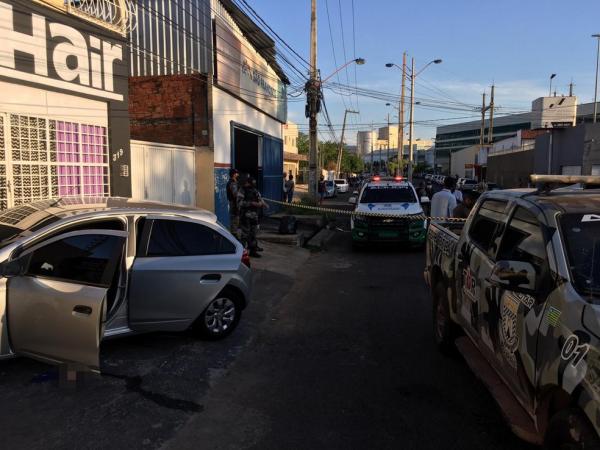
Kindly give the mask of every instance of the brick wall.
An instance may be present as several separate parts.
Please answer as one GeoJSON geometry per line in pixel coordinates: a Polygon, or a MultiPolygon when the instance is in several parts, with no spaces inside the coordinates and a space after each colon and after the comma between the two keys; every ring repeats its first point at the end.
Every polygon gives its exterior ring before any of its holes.
{"type": "Polygon", "coordinates": [[[206,79],[200,75],[178,75],[172,76],[129,77],[129,108],[131,139],[178,145],[193,146],[209,146],[208,125],[208,113],[207,86],[206,79]]]}

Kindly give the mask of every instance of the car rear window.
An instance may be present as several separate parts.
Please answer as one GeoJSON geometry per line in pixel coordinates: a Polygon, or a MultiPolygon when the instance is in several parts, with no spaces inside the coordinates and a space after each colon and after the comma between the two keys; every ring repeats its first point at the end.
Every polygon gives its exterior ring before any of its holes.
{"type": "Polygon", "coordinates": [[[228,239],[218,232],[208,227],[198,223],[176,220],[154,220],[152,227],[147,253],[147,257],[182,256],[228,254],[233,254],[237,251],[235,245],[228,239]]]}
{"type": "Polygon", "coordinates": [[[340,185],[345,184],[345,180],[335,180],[335,184],[336,184],[340,185]]]}
{"type": "Polygon", "coordinates": [[[369,186],[364,190],[359,203],[416,203],[417,200],[413,191],[409,186],[369,186]]]}

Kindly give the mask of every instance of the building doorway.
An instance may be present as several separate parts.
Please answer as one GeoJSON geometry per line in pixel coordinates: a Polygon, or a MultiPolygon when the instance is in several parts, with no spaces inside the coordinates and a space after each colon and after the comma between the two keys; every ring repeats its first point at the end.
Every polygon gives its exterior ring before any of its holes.
{"type": "Polygon", "coordinates": [[[233,167],[239,171],[242,175],[249,174],[257,180],[260,180],[259,165],[259,145],[261,139],[259,135],[249,132],[239,128],[234,128],[233,131],[234,135],[233,146],[233,167]]]}

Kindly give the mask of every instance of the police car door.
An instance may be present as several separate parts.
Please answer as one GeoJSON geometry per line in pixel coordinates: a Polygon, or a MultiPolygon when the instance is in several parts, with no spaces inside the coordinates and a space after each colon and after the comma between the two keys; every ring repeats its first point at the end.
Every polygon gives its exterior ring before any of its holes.
{"type": "Polygon", "coordinates": [[[507,201],[499,199],[488,198],[481,203],[468,229],[468,236],[463,242],[459,250],[457,272],[461,278],[458,295],[460,300],[459,309],[461,319],[466,328],[474,337],[481,351],[489,357],[493,354],[495,346],[494,341],[497,311],[496,305],[490,303],[486,293],[486,281],[494,265],[493,259],[497,250],[506,218],[507,201]]]}
{"type": "Polygon", "coordinates": [[[488,297],[497,307],[498,315],[493,319],[497,321],[495,328],[496,360],[505,380],[526,407],[532,405],[536,360],[537,330],[543,315],[544,301],[551,289],[552,281],[548,265],[548,259],[542,226],[536,216],[537,212],[534,206],[523,203],[515,206],[504,232],[496,258],[496,264],[488,279],[488,297]]]}

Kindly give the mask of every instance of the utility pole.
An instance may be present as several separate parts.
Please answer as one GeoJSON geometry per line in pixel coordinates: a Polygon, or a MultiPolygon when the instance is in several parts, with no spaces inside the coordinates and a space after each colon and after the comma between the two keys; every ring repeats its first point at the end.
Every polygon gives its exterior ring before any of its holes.
{"type": "Polygon", "coordinates": [[[337,160],[336,169],[337,176],[340,176],[343,150],[343,146],[345,134],[345,129],[347,121],[347,114],[349,113],[354,114],[358,114],[358,112],[356,111],[346,109],[344,115],[343,126],[342,130],[340,143],[338,152],[338,156],[337,160]]]}
{"type": "Polygon", "coordinates": [[[492,145],[493,139],[493,127],[494,105],[494,99],[495,85],[491,85],[491,95],[489,108],[490,112],[489,126],[488,135],[488,144],[492,145]]]}
{"type": "Polygon", "coordinates": [[[410,109],[410,114],[409,118],[410,122],[409,129],[409,157],[408,176],[408,180],[412,183],[413,175],[413,147],[414,113],[414,100],[415,78],[415,65],[414,56],[411,59],[411,86],[410,109]]]}
{"type": "Polygon", "coordinates": [[[317,132],[318,128],[317,117],[320,107],[320,94],[317,65],[317,5],[316,0],[311,0],[311,24],[310,47],[310,78],[306,85],[307,95],[307,115],[309,119],[309,194],[310,198],[316,198],[317,194],[317,153],[318,139],[317,132]]]}
{"type": "Polygon", "coordinates": [[[370,138],[371,150],[370,148],[371,156],[371,173],[373,176],[374,170],[374,158],[373,139],[373,122],[372,122],[370,134],[370,138]]]}
{"type": "Polygon", "coordinates": [[[480,137],[480,150],[482,150],[484,145],[485,120],[485,114],[487,110],[486,105],[486,96],[485,91],[482,95],[483,101],[482,100],[481,116],[480,137]]]}
{"type": "Polygon", "coordinates": [[[404,109],[405,99],[406,67],[406,52],[403,52],[402,77],[399,111],[398,141],[398,150],[397,171],[397,175],[400,176],[402,175],[401,170],[401,161],[403,161],[404,130],[404,125],[405,113],[404,109]]]}
{"type": "Polygon", "coordinates": [[[598,85],[598,81],[600,62],[600,34],[595,34],[591,36],[597,39],[597,51],[596,70],[595,85],[594,104],[593,119],[593,123],[597,123],[597,107],[598,85]]]}
{"type": "Polygon", "coordinates": [[[573,96],[574,88],[573,90],[574,86],[574,84],[572,80],[571,83],[569,85],[569,97],[572,97],[573,96]]]}
{"type": "Polygon", "coordinates": [[[386,174],[389,175],[389,168],[390,148],[390,129],[389,112],[387,115],[387,135],[388,133],[387,140],[387,145],[386,164],[386,174]]]}

